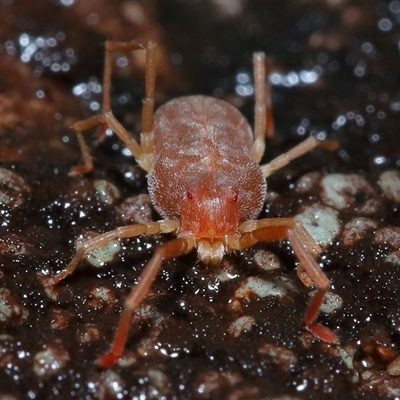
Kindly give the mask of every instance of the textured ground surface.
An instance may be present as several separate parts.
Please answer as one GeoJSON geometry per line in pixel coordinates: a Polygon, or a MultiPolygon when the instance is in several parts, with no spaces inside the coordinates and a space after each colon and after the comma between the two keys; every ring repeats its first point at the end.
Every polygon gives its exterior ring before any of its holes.
{"type": "MultiPolygon", "coordinates": [[[[400,2],[304,1],[269,2],[165,1],[144,2],[0,1],[0,312],[0,399],[238,399],[392,399],[400,397],[400,287],[400,188],[398,131],[400,111],[399,72],[400,2]],[[125,297],[156,247],[169,237],[155,236],[122,241],[113,259],[97,269],[87,261],[54,291],[44,291],[37,274],[61,270],[75,253],[74,241],[137,220],[156,218],[146,197],[146,177],[113,136],[96,145],[96,135],[87,135],[95,162],[94,171],[83,177],[68,177],[69,169],[80,161],[77,142],[69,125],[98,111],[101,98],[103,43],[106,38],[118,40],[153,38],[161,43],[157,95],[157,104],[182,94],[199,93],[220,97],[237,106],[252,121],[253,109],[251,63],[252,51],[265,51],[272,61],[273,102],[277,137],[268,144],[265,162],[288,149],[310,134],[338,140],[340,151],[330,154],[318,149],[269,178],[269,195],[261,217],[298,216],[325,247],[319,261],[333,285],[321,322],[339,334],[340,346],[327,345],[313,339],[303,328],[303,317],[311,291],[303,286],[295,274],[295,259],[287,243],[260,244],[245,252],[227,257],[217,271],[198,262],[194,253],[168,262],[135,316],[122,363],[107,370],[98,369],[93,361],[109,347],[125,297]]],[[[121,54],[115,69],[112,100],[114,113],[133,134],[138,134],[143,91],[142,58],[129,60],[121,54]]]]}

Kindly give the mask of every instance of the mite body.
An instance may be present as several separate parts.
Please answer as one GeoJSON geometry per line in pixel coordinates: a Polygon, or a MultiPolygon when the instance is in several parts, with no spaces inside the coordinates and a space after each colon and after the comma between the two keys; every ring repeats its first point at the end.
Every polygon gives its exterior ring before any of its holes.
{"type": "Polygon", "coordinates": [[[261,212],[266,194],[266,177],[322,143],[311,137],[265,165],[259,165],[264,150],[265,134],[272,137],[273,129],[269,87],[265,79],[265,57],[263,53],[254,53],[255,111],[255,122],[254,135],[246,119],[236,108],[221,100],[204,96],[190,96],[174,99],[163,105],[153,114],[154,99],[156,45],[153,41],[145,45],[134,42],[106,42],[104,81],[103,113],[74,124],[85,163],[72,169],[71,174],[85,173],[92,168],[92,162],[82,134],[84,130],[98,124],[109,127],[118,135],[143,169],[148,172],[148,188],[153,206],[163,219],[157,222],[123,226],[88,240],[63,271],[55,275],[41,278],[46,286],[56,285],[72,272],[87,253],[115,239],[162,232],[174,232],[177,237],[158,247],[144,269],[137,283],[132,289],[125,302],[125,307],[110,352],[98,359],[98,365],[105,367],[117,362],[123,351],[133,311],[146,295],[159,270],[164,259],[188,252],[196,247],[199,258],[205,262],[218,263],[226,253],[247,248],[259,241],[288,239],[299,261],[298,276],[306,286],[314,283],[318,287],[305,315],[305,327],[317,337],[327,342],[337,342],[337,337],[332,331],[316,322],[321,304],[329,285],[329,281],[314,259],[320,254],[320,247],[299,222],[292,218],[256,219],[261,212]],[[137,143],[118,122],[109,110],[109,94],[111,75],[111,52],[116,51],[133,51],[142,49],[146,51],[146,96],[143,102],[141,142],[137,143]]]}
{"type": "Polygon", "coordinates": [[[148,188],[152,203],[157,212],[164,218],[173,218],[179,221],[179,237],[185,237],[196,242],[200,259],[207,262],[219,262],[229,244],[225,242],[228,237],[237,237],[240,222],[257,218],[261,211],[266,195],[266,182],[259,165],[252,155],[253,134],[247,121],[237,109],[223,101],[204,96],[189,96],[172,100],[157,110],[154,119],[154,139],[155,161],[148,175],[148,188]]]}

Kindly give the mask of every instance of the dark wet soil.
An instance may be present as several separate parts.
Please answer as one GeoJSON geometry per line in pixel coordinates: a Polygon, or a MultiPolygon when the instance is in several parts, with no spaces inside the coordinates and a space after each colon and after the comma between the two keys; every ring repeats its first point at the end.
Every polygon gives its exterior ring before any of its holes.
{"type": "MultiPolygon", "coordinates": [[[[38,2],[1,0],[0,13],[0,399],[297,399],[400,399],[400,252],[399,126],[400,120],[400,1],[284,1],[266,2],[96,1],[55,0],[38,2]],[[226,257],[219,269],[198,262],[195,252],[167,262],[144,302],[135,315],[123,358],[119,364],[103,371],[94,361],[109,348],[126,297],[155,248],[169,239],[169,235],[124,240],[112,260],[97,268],[83,260],[77,271],[53,290],[45,290],[38,276],[62,270],[75,253],[75,240],[130,223],[155,218],[146,195],[146,177],[113,135],[99,143],[95,131],[87,136],[96,167],[87,176],[69,177],[70,168],[80,162],[80,152],[71,124],[100,110],[104,40],[154,39],[160,43],[156,101],[158,105],[176,96],[194,93],[212,95],[233,103],[253,122],[252,52],[263,51],[270,57],[276,137],[267,144],[265,163],[311,134],[339,141],[339,151],[327,153],[319,148],[270,177],[269,194],[261,217],[294,216],[312,210],[311,226],[322,228],[315,240],[327,240],[319,262],[330,279],[334,306],[320,315],[320,322],[337,333],[340,345],[323,344],[304,330],[303,318],[312,289],[303,286],[295,274],[296,261],[288,243],[267,243],[226,257]],[[278,270],[267,270],[271,257],[278,263],[278,270]],[[278,294],[267,289],[270,283],[284,289],[278,294]]],[[[116,116],[136,137],[140,131],[141,98],[143,94],[143,59],[119,56],[113,81],[112,108],[116,116]]]]}

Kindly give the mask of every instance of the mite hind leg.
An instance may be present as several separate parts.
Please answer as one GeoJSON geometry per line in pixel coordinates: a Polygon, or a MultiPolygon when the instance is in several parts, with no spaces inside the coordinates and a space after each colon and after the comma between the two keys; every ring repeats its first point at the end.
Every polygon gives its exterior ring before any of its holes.
{"type": "Polygon", "coordinates": [[[88,172],[93,168],[93,164],[90,152],[82,134],[86,130],[97,125],[102,124],[109,127],[120,139],[131,153],[137,162],[145,171],[149,171],[154,161],[153,153],[147,153],[143,148],[126,130],[113,115],[111,111],[108,111],[103,114],[97,115],[87,119],[76,122],[72,127],[76,132],[83,159],[83,164],[75,166],[71,169],[70,174],[71,176],[88,172]]]}
{"type": "Polygon", "coordinates": [[[143,49],[146,53],[145,80],[145,98],[143,99],[142,120],[141,146],[145,154],[149,154],[153,153],[153,142],[151,133],[153,125],[154,106],[156,69],[157,43],[153,41],[149,41],[146,45],[136,41],[124,42],[110,41],[106,41],[105,46],[105,56],[103,80],[103,113],[110,111],[110,99],[112,55],[113,52],[130,52],[143,49]]]}
{"type": "Polygon", "coordinates": [[[311,136],[306,139],[295,146],[288,151],[280,155],[266,164],[260,167],[262,171],[265,178],[266,178],[278,170],[282,168],[288,164],[293,160],[307,153],[317,147],[321,147],[327,150],[331,151],[337,149],[338,145],[336,141],[324,140],[323,141],[319,140],[311,136]]]}
{"type": "Polygon", "coordinates": [[[275,240],[288,239],[301,265],[300,273],[306,273],[307,277],[306,282],[311,282],[315,284],[317,288],[316,292],[310,303],[304,318],[305,327],[315,336],[324,341],[330,343],[336,343],[338,340],[337,336],[331,330],[316,322],[325,295],[328,289],[330,284],[328,279],[315,260],[315,257],[319,255],[321,251],[320,247],[304,228],[300,222],[292,218],[273,218],[256,221],[245,221],[239,228],[242,235],[239,241],[239,248],[245,248],[250,246],[259,241],[270,241],[275,240]]]}
{"type": "Polygon", "coordinates": [[[253,54],[254,82],[255,92],[254,141],[252,148],[253,155],[256,161],[260,161],[264,153],[265,147],[265,136],[271,139],[274,135],[274,124],[272,110],[272,104],[270,84],[267,74],[269,69],[266,65],[269,67],[269,63],[266,59],[264,52],[259,52],[253,54]]]}
{"type": "MultiPolygon", "coordinates": [[[[274,135],[274,123],[272,109],[271,87],[268,77],[269,67],[269,63],[263,52],[258,52],[253,55],[255,97],[254,136],[254,141],[252,147],[252,152],[256,161],[260,161],[264,153],[265,147],[265,137],[272,138],[274,135]]],[[[314,138],[308,138],[292,149],[273,160],[269,163],[261,167],[266,177],[286,165],[292,160],[304,154],[317,146],[320,146],[332,151],[338,147],[336,142],[332,141],[319,141],[314,138]]]]}
{"type": "Polygon", "coordinates": [[[87,129],[95,125],[101,124],[105,130],[106,125],[111,128],[124,143],[131,152],[139,164],[148,172],[153,164],[153,154],[154,150],[152,133],[154,110],[154,97],[155,89],[157,44],[151,40],[145,45],[135,41],[127,42],[106,41],[105,45],[105,55],[103,79],[103,98],[102,113],[86,120],[80,121],[72,125],[77,135],[83,159],[83,165],[74,167],[71,171],[71,175],[86,173],[92,169],[93,165],[89,150],[84,140],[82,133],[87,129]],[[110,99],[112,55],[113,52],[132,52],[130,51],[145,50],[146,54],[145,85],[145,98],[143,99],[142,120],[142,129],[140,145],[135,141],[115,118],[110,111],[110,99]]]}

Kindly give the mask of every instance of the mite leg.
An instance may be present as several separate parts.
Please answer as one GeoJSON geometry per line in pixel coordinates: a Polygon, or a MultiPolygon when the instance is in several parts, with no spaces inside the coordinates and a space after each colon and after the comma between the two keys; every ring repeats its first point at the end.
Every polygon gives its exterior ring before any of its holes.
{"type": "Polygon", "coordinates": [[[112,129],[115,134],[119,137],[132,154],[137,162],[145,171],[149,171],[153,163],[154,158],[152,153],[145,153],[143,149],[118,121],[114,116],[111,111],[110,111],[103,114],[94,116],[88,119],[76,122],[72,127],[76,132],[81,149],[84,164],[73,167],[70,172],[70,175],[75,175],[89,172],[93,166],[89,150],[83,138],[82,133],[85,130],[99,124],[104,124],[112,129]]]}
{"type": "Polygon", "coordinates": [[[338,341],[337,336],[329,329],[316,322],[325,294],[329,287],[329,280],[314,259],[321,251],[318,245],[299,222],[291,218],[274,218],[257,221],[247,221],[238,228],[243,234],[239,240],[239,248],[249,247],[258,241],[267,241],[285,239],[289,239],[291,245],[300,263],[301,267],[306,273],[310,281],[314,283],[317,287],[316,293],[312,299],[305,316],[305,323],[306,329],[322,340],[329,343],[333,343],[338,341]]]}
{"type": "Polygon", "coordinates": [[[97,249],[105,245],[115,239],[129,238],[145,234],[152,235],[160,232],[167,233],[177,230],[177,225],[175,221],[171,220],[163,220],[158,222],[151,222],[144,224],[138,224],[119,227],[111,231],[99,235],[91,239],[86,241],[81,249],[77,251],[70,263],[66,267],[64,270],[55,275],[49,277],[43,276],[40,278],[44,286],[52,286],[56,285],[65,278],[73,273],[79,263],[85,256],[89,252],[97,249]]]}
{"type": "Polygon", "coordinates": [[[323,148],[327,150],[334,150],[338,147],[337,142],[333,141],[320,141],[315,138],[311,136],[306,139],[288,151],[280,155],[271,161],[267,164],[261,166],[262,173],[266,178],[275,172],[288,164],[293,160],[299,157],[312,150],[318,146],[323,148]]]}
{"type": "Polygon", "coordinates": [[[90,127],[100,124],[104,127],[109,126],[120,138],[131,152],[140,165],[148,172],[153,164],[153,151],[154,151],[152,134],[154,107],[154,100],[156,69],[155,70],[157,43],[150,41],[145,45],[135,41],[129,42],[119,42],[107,41],[105,44],[105,56],[103,86],[103,99],[102,114],[76,123],[73,126],[76,132],[84,161],[83,165],[77,166],[72,169],[71,175],[85,173],[91,170],[93,166],[88,147],[83,139],[82,132],[90,127]],[[139,145],[114,118],[110,110],[111,63],[111,56],[112,52],[119,52],[134,51],[137,50],[146,50],[146,63],[145,82],[146,90],[145,97],[143,101],[141,143],[139,145]]]}
{"type": "Polygon", "coordinates": [[[308,309],[305,316],[305,326],[313,335],[328,343],[338,343],[338,338],[331,330],[316,322],[325,294],[329,287],[329,280],[312,257],[310,255],[300,237],[295,230],[288,230],[288,237],[293,249],[309,278],[314,282],[317,287],[317,290],[309,305],[308,309]]]}
{"type": "Polygon", "coordinates": [[[157,249],[140,276],[137,284],[132,289],[125,302],[125,305],[110,351],[97,360],[98,365],[102,367],[107,367],[117,362],[123,351],[126,342],[127,336],[131,321],[132,313],[141,302],[148,292],[161,266],[163,260],[188,252],[193,248],[194,243],[186,238],[177,238],[161,246],[157,249]]]}
{"type": "Polygon", "coordinates": [[[254,75],[255,97],[255,116],[254,133],[255,139],[252,148],[253,155],[256,161],[260,161],[264,153],[265,147],[265,134],[268,138],[272,138],[274,134],[274,124],[272,110],[271,90],[268,76],[266,80],[266,63],[265,54],[261,52],[253,54],[254,75]]]}
{"type": "Polygon", "coordinates": [[[110,98],[111,76],[111,58],[112,52],[129,52],[142,49],[146,51],[145,84],[145,97],[143,100],[141,146],[144,154],[153,154],[153,145],[152,134],[154,107],[156,68],[157,42],[150,41],[145,45],[135,41],[125,42],[107,41],[105,44],[105,55],[103,89],[103,106],[102,111],[104,113],[110,110],[110,98]]]}

